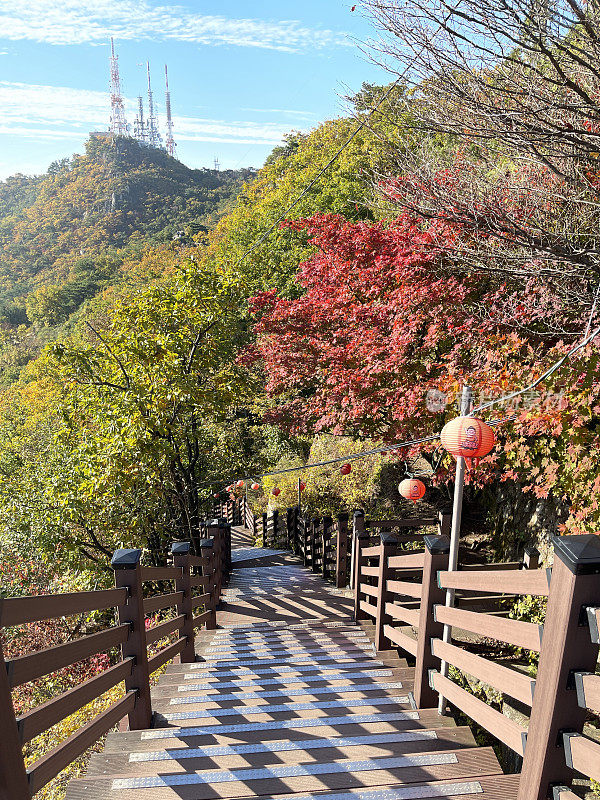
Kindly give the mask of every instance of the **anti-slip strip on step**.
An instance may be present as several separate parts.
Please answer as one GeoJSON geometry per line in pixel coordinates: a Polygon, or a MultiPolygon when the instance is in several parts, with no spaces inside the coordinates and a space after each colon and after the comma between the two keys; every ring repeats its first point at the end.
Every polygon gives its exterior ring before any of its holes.
{"type": "Polygon", "coordinates": [[[305,646],[287,646],[283,644],[276,646],[269,646],[230,648],[208,648],[203,651],[203,656],[208,660],[215,660],[222,658],[238,656],[244,658],[255,656],[259,658],[266,657],[261,654],[269,654],[280,656],[287,654],[302,654],[307,655],[316,654],[329,655],[327,654],[341,655],[353,653],[357,651],[371,653],[377,652],[370,642],[364,645],[360,643],[354,644],[347,643],[345,647],[334,643],[328,647],[317,643],[305,646]]]}
{"type": "Polygon", "coordinates": [[[299,642],[321,640],[325,641],[350,640],[368,640],[368,638],[362,630],[356,630],[352,631],[300,631],[292,632],[276,631],[250,635],[237,634],[233,635],[229,635],[215,634],[211,641],[216,645],[221,646],[230,645],[235,643],[244,644],[252,644],[270,642],[275,642],[291,640],[299,642]]]}
{"type": "Polygon", "coordinates": [[[310,629],[315,626],[328,629],[333,628],[345,627],[357,629],[350,617],[345,618],[334,621],[327,621],[321,618],[313,618],[297,623],[290,624],[280,620],[266,621],[258,623],[252,622],[242,625],[234,623],[227,625],[223,625],[222,630],[245,630],[280,629],[293,630],[310,629]]]}
{"type": "Polygon", "coordinates": [[[411,702],[411,698],[407,696],[401,696],[396,698],[390,697],[325,701],[313,703],[309,702],[274,705],[250,706],[238,706],[224,709],[220,708],[187,712],[179,712],[172,714],[159,714],[163,718],[167,720],[205,718],[215,718],[227,716],[245,716],[261,714],[287,713],[297,711],[307,711],[319,709],[365,707],[370,707],[386,705],[399,705],[411,702]]]}
{"type": "MultiPolygon", "coordinates": [[[[350,671],[355,670],[365,661],[361,660],[360,665],[354,661],[344,662],[336,661],[330,664],[316,664],[306,663],[288,667],[284,661],[277,662],[267,667],[263,667],[259,664],[256,669],[245,666],[239,666],[235,670],[233,663],[228,669],[217,669],[209,664],[201,662],[195,662],[189,665],[191,671],[183,674],[191,679],[198,679],[197,672],[203,672],[210,671],[209,675],[221,676],[228,675],[234,676],[257,675],[284,675],[288,673],[295,673],[314,672],[315,670],[339,672],[346,668],[350,671]]],[[[368,659],[366,666],[384,666],[382,661],[368,659]]]]}
{"type": "Polygon", "coordinates": [[[209,658],[202,662],[198,662],[198,668],[218,669],[219,667],[244,666],[263,666],[271,664],[282,664],[297,663],[303,665],[325,661],[332,663],[349,663],[367,661],[371,658],[370,654],[366,653],[363,655],[341,657],[332,657],[329,655],[318,656],[293,655],[287,658],[283,656],[278,656],[259,658],[235,659],[227,659],[221,660],[209,658]]]}
{"type": "MultiPolygon", "coordinates": [[[[251,687],[256,686],[258,680],[261,687],[285,684],[320,682],[326,681],[345,680],[386,677],[392,676],[392,670],[382,669],[377,670],[358,672],[345,672],[322,675],[309,675],[293,677],[282,677],[278,679],[269,679],[259,678],[237,681],[191,684],[178,686],[178,692],[191,691],[203,691],[214,692],[220,697],[218,690],[234,687],[251,687]]],[[[193,680],[198,676],[187,673],[183,679],[193,680]]],[[[378,684],[371,682],[361,685],[367,688],[378,684]]],[[[332,687],[342,691],[344,686],[339,687],[332,687]]],[[[401,687],[402,683],[396,684],[401,687]]]]}
{"type": "MultiPolygon", "coordinates": [[[[273,667],[266,669],[255,669],[241,668],[236,670],[230,669],[212,671],[198,675],[196,670],[192,672],[183,672],[184,681],[197,681],[200,677],[204,680],[209,680],[214,677],[218,680],[225,677],[238,678],[244,678],[255,681],[262,680],[262,675],[268,675],[274,678],[284,678],[296,676],[298,680],[303,680],[306,673],[315,672],[317,669],[321,671],[315,675],[308,675],[311,679],[334,680],[341,680],[347,675],[351,675],[356,668],[357,664],[319,664],[318,666],[306,665],[286,668],[285,666],[273,667]]],[[[368,671],[380,675],[391,675],[388,670],[383,668],[383,661],[370,661],[368,666],[375,666],[380,665],[382,669],[368,671]]],[[[176,672],[170,672],[166,675],[174,676],[176,672]]],[[[360,674],[367,675],[366,671],[360,674]]]]}
{"type": "Polygon", "coordinates": [[[135,752],[130,754],[129,762],[139,762],[188,759],[193,758],[209,758],[264,753],[275,753],[298,750],[298,751],[373,745],[386,745],[392,743],[400,743],[438,740],[436,731],[427,730],[417,732],[403,732],[363,735],[351,737],[339,737],[331,739],[314,739],[290,741],[286,740],[273,742],[266,744],[261,743],[233,745],[210,745],[200,748],[192,748],[174,749],[146,752],[135,752]]]}
{"type": "Polygon", "coordinates": [[[262,780],[321,775],[339,773],[353,773],[376,770],[389,770],[451,764],[458,764],[458,757],[452,753],[431,753],[431,754],[412,756],[403,756],[356,761],[343,761],[321,764],[275,766],[268,768],[242,768],[238,770],[222,770],[204,771],[200,773],[154,776],[139,778],[117,779],[112,782],[112,790],[147,788],[199,784],[212,784],[228,782],[245,782],[255,780],[262,780]]]}
{"type": "Polygon", "coordinates": [[[369,714],[352,714],[343,716],[304,718],[229,725],[222,725],[155,729],[141,732],[141,739],[146,740],[176,738],[188,738],[192,736],[219,735],[224,735],[255,731],[295,729],[317,727],[331,727],[337,725],[347,725],[390,722],[418,721],[420,717],[419,711],[401,711],[387,714],[383,713],[369,714]]]}
{"type": "MultiPolygon", "coordinates": [[[[339,687],[315,687],[311,689],[269,690],[262,692],[247,692],[241,693],[219,694],[213,698],[204,696],[174,697],[170,699],[170,705],[197,703],[195,704],[226,701],[280,698],[310,695],[349,693],[371,691],[383,691],[402,688],[402,683],[396,682],[394,683],[381,683],[366,685],[350,685],[339,687]]],[[[191,690],[186,685],[182,690],[191,690]]]]}
{"type": "Polygon", "coordinates": [[[338,630],[328,631],[298,631],[294,632],[280,631],[267,631],[259,633],[243,633],[237,632],[233,633],[217,631],[211,641],[228,643],[235,641],[245,642],[256,641],[277,640],[290,638],[300,640],[299,637],[310,639],[320,639],[322,638],[327,640],[335,638],[367,638],[362,629],[355,629],[343,631],[338,630]]]}

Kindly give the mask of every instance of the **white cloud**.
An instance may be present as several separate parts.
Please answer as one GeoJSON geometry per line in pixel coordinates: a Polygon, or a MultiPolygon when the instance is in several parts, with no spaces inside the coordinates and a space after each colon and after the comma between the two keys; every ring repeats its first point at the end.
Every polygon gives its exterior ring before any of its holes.
{"type": "Polygon", "coordinates": [[[2,0],[0,16],[0,38],[11,40],[28,40],[58,45],[65,44],[97,44],[105,41],[111,36],[121,40],[170,39],[205,45],[227,45],[295,52],[308,49],[349,45],[349,40],[343,32],[317,28],[311,29],[294,20],[231,19],[224,16],[202,15],[183,5],[157,5],[148,0],[26,0],[2,0]]]}
{"type": "MultiPolygon", "coordinates": [[[[106,129],[109,115],[108,95],[103,92],[51,86],[0,81],[0,135],[10,135],[29,139],[50,140],[70,139],[80,141],[89,131],[106,129]]],[[[185,116],[174,116],[175,140],[217,143],[278,145],[289,128],[287,123],[217,120],[208,118],[185,116]]],[[[126,108],[129,120],[133,119],[137,104],[134,99],[126,99],[126,108]]]]}

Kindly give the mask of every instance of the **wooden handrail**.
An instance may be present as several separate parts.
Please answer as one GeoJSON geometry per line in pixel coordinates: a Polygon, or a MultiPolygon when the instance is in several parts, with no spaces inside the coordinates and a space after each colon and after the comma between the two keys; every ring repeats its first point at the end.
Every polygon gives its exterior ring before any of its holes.
{"type": "Polygon", "coordinates": [[[28,771],[30,793],[34,794],[60,773],[67,766],[82,754],[103,735],[108,731],[134,708],[136,697],[135,690],[129,690],[124,697],[114,703],[105,711],[97,716],[58,746],[36,761],[32,769],[28,771]]]}
{"type": "Polygon", "coordinates": [[[508,668],[488,659],[476,655],[464,649],[435,638],[432,642],[432,652],[438,659],[442,660],[471,675],[482,682],[491,686],[503,693],[520,701],[529,706],[533,703],[535,680],[527,675],[508,668]]]}
{"type": "Polygon", "coordinates": [[[13,688],[36,679],[121,644],[127,640],[129,633],[129,627],[126,623],[115,627],[68,642],[18,657],[6,662],[9,685],[13,688]]]}
{"type": "Polygon", "coordinates": [[[156,625],[146,630],[146,645],[149,646],[164,637],[172,633],[181,629],[185,621],[185,614],[181,614],[171,619],[156,625]]]}
{"type": "Polygon", "coordinates": [[[389,592],[419,599],[421,598],[422,591],[422,587],[421,583],[413,583],[405,581],[391,580],[387,580],[387,589],[389,592]]]}
{"type": "Polygon", "coordinates": [[[70,715],[118,684],[131,674],[134,658],[129,658],[111,667],[100,674],[36,707],[17,718],[17,722],[19,733],[22,743],[26,743],[39,734],[44,732],[63,719],[70,715]]]}
{"type": "Polygon", "coordinates": [[[141,577],[142,581],[168,581],[175,580],[181,577],[181,569],[174,567],[141,567],[141,577]]]}
{"type": "Polygon", "coordinates": [[[414,627],[418,627],[420,613],[419,609],[410,609],[398,604],[391,602],[387,602],[384,611],[387,615],[395,620],[403,622],[414,627]]]}
{"type": "Polygon", "coordinates": [[[390,568],[417,569],[421,569],[423,568],[425,556],[423,552],[418,553],[392,556],[389,559],[389,564],[390,568]]]}
{"type": "Polygon", "coordinates": [[[452,572],[440,572],[438,576],[439,585],[446,590],[450,588],[473,591],[479,591],[517,595],[523,594],[525,595],[548,596],[549,590],[548,573],[544,570],[522,570],[466,571],[460,570],[452,572]]]}
{"type": "Polygon", "coordinates": [[[445,677],[438,672],[433,671],[430,675],[432,688],[453,704],[462,710],[466,715],[472,719],[518,754],[523,756],[526,729],[521,726],[445,677]]]}
{"type": "Polygon", "coordinates": [[[579,707],[586,708],[600,715],[600,676],[590,672],[576,672],[574,675],[577,692],[579,707]]]}
{"type": "Polygon", "coordinates": [[[20,597],[0,599],[0,627],[8,627],[65,616],[70,616],[93,611],[102,610],[120,605],[126,601],[127,593],[125,589],[111,589],[94,591],[20,597]]]}
{"type": "Polygon", "coordinates": [[[577,732],[568,732],[563,734],[563,744],[565,751],[566,762],[568,767],[588,777],[593,780],[600,781],[600,744],[577,732]]]}
{"type": "Polygon", "coordinates": [[[510,619],[454,608],[438,605],[434,606],[434,617],[437,622],[466,630],[474,633],[533,651],[539,652],[541,648],[542,627],[533,623],[510,619]]]}
{"type": "Polygon", "coordinates": [[[184,648],[187,642],[187,638],[183,637],[162,649],[155,655],[148,659],[148,669],[150,675],[168,661],[172,660],[175,656],[180,654],[184,648]]]}
{"type": "Polygon", "coordinates": [[[159,595],[145,599],[143,602],[143,609],[145,614],[147,615],[169,607],[175,606],[183,600],[183,593],[181,592],[168,593],[170,594],[159,595]]]}

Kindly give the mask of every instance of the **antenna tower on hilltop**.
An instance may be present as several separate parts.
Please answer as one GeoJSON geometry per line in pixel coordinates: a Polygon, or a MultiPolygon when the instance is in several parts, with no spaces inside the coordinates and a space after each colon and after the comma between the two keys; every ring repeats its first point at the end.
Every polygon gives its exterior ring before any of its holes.
{"type": "Polygon", "coordinates": [[[134,122],[134,136],[140,143],[147,144],[147,126],[144,118],[143,99],[141,95],[138,98],[138,113],[134,122]]]}
{"type": "Polygon", "coordinates": [[[220,163],[218,158],[216,157],[215,156],[214,163],[214,169],[215,171],[219,171],[220,167],[220,163]]]}
{"type": "Polygon", "coordinates": [[[165,63],[165,80],[166,92],[165,92],[167,128],[166,139],[165,144],[167,153],[171,156],[175,155],[176,144],[173,137],[173,126],[171,108],[171,102],[168,78],[167,66],[165,63]]]}
{"type": "Polygon", "coordinates": [[[148,60],[147,65],[148,102],[148,118],[146,126],[147,134],[147,141],[150,146],[157,148],[162,148],[162,139],[158,127],[158,122],[154,112],[153,93],[152,95],[149,62],[148,60]]]}
{"type": "Polygon", "coordinates": [[[118,56],[115,56],[114,41],[111,36],[110,76],[110,86],[111,92],[110,99],[111,103],[110,126],[110,130],[114,135],[127,136],[129,133],[129,125],[127,124],[121,90],[118,60],[118,56]]]}

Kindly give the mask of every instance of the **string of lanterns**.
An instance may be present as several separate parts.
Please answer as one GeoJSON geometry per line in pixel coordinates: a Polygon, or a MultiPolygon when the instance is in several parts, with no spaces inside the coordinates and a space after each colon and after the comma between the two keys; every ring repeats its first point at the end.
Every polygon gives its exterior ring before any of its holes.
{"type": "MultiPolygon", "coordinates": [[[[469,469],[476,467],[481,459],[490,453],[495,443],[494,429],[480,418],[464,415],[456,418],[447,423],[442,430],[440,435],[441,447],[456,458],[463,457],[469,469]]],[[[411,475],[400,482],[398,486],[398,492],[403,498],[413,501],[419,500],[426,494],[426,484],[417,477],[411,475]]],[[[240,479],[224,488],[226,492],[231,493],[236,489],[243,489],[246,485],[246,480],[240,479]]],[[[339,471],[342,476],[348,476],[352,471],[351,463],[344,463],[339,471]]],[[[271,495],[276,498],[281,494],[281,489],[276,485],[271,491],[271,495]]],[[[253,491],[261,490],[261,484],[255,481],[248,487],[253,491]]],[[[305,491],[306,483],[300,479],[298,486],[299,493],[305,491]]],[[[213,498],[218,499],[221,493],[215,493],[213,498]]]]}

